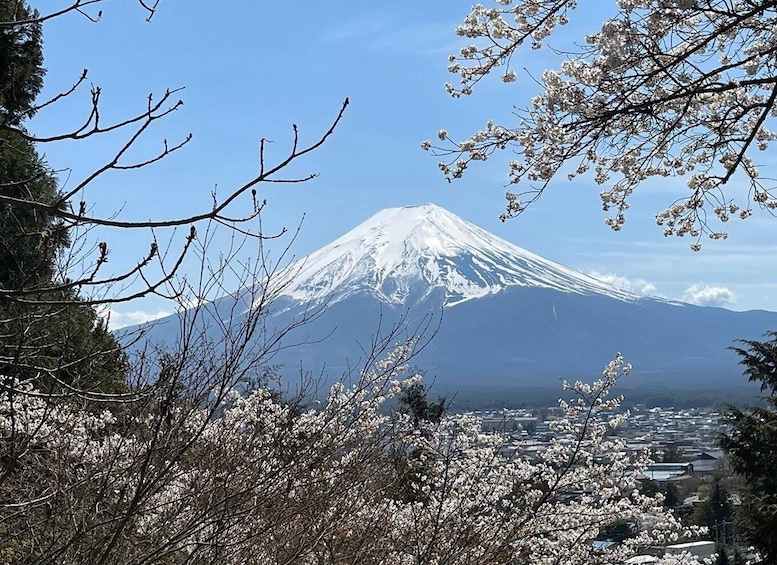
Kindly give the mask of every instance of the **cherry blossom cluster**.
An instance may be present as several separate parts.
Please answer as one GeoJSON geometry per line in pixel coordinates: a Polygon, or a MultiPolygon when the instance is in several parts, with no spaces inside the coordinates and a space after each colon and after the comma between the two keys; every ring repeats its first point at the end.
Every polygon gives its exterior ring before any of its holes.
{"type": "MultiPolygon", "coordinates": [[[[619,355],[596,382],[564,384],[572,398],[560,402],[567,416],[552,423],[556,438],[536,461],[504,455],[505,439],[500,433],[483,433],[477,417],[449,414],[437,422],[414,422],[407,414],[386,409],[388,404],[421,377],[406,374],[410,343],[400,346],[351,385],[335,384],[320,405],[289,402],[267,388],[224,394],[216,410],[161,400],[132,415],[126,407],[113,413],[89,411],[72,403],[54,405],[28,387],[0,402],[0,432],[6,452],[13,441],[27,450],[13,454],[18,466],[5,472],[0,488],[7,503],[0,505],[1,536],[9,562],[33,562],[47,551],[63,564],[106,562],[220,563],[225,565],[334,562],[415,564],[528,563],[621,563],[650,546],[687,539],[700,531],[685,529],[662,505],[662,498],[640,494],[638,479],[648,460],[647,453],[629,453],[623,441],[607,434],[629,416],[619,411],[620,398],[609,395],[614,384],[630,370],[619,355]],[[638,533],[617,547],[599,551],[592,542],[604,528],[622,520],[634,525],[638,533]]],[[[691,556],[672,556],[662,563],[697,563],[691,556]]]]}
{"type": "MultiPolygon", "coordinates": [[[[560,173],[571,179],[588,172],[602,188],[600,195],[610,228],[621,230],[631,195],[638,186],[650,186],[669,176],[683,178],[688,192],[655,216],[666,236],[690,236],[697,250],[702,234],[714,239],[726,238],[727,232],[708,226],[711,219],[723,224],[731,217],[748,218],[755,207],[774,212],[777,206],[773,183],[761,169],[768,162],[761,155],[776,137],[769,125],[777,115],[777,7],[768,0],[741,3],[724,0],[617,0],[612,15],[597,32],[585,37],[577,53],[568,54],[557,70],[546,70],[540,78],[542,92],[516,113],[518,122],[508,127],[491,123],[468,138],[457,142],[446,135],[444,146],[421,145],[446,159],[439,166],[449,180],[460,177],[470,162],[487,160],[496,150],[509,148],[519,156],[509,166],[509,183],[529,182],[530,186],[520,192],[509,191],[503,220],[521,213],[560,173]]],[[[539,50],[557,27],[567,24],[578,2],[563,0],[496,0],[494,7],[474,6],[456,33],[474,42],[450,57],[449,70],[460,77],[459,85],[447,84],[446,89],[455,97],[471,94],[477,82],[497,71],[504,82],[515,82],[523,45],[539,50]]]]}

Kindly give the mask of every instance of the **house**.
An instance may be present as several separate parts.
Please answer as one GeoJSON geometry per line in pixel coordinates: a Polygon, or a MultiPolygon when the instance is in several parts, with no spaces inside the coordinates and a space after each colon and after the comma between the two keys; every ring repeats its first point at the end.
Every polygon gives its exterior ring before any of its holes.
{"type": "Polygon", "coordinates": [[[708,558],[712,556],[716,552],[715,541],[696,541],[694,542],[683,543],[666,546],[666,555],[679,555],[686,552],[697,557],[708,558]]]}
{"type": "Polygon", "coordinates": [[[692,463],[695,475],[701,478],[710,477],[716,474],[728,474],[730,471],[727,461],[723,452],[719,450],[703,450],[692,463]]]}
{"type": "Polygon", "coordinates": [[[694,474],[694,467],[692,463],[651,463],[643,473],[643,477],[656,482],[660,488],[664,488],[668,480],[673,479],[677,479],[681,477],[692,477],[694,474]]]}

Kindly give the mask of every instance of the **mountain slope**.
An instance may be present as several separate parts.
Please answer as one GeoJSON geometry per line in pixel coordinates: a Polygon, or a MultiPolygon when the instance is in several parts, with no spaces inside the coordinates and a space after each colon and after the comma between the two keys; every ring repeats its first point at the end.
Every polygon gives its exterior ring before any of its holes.
{"type": "Polygon", "coordinates": [[[315,303],[325,300],[337,302],[357,292],[366,291],[382,302],[397,305],[421,300],[436,288],[445,289],[444,305],[450,307],[469,300],[500,292],[511,286],[546,288],[580,294],[600,294],[621,300],[638,300],[638,296],[622,290],[543,258],[501,239],[434,204],[384,209],[334,241],[299,261],[285,274],[292,282],[284,293],[298,302],[315,303]]]}
{"type": "MultiPolygon", "coordinates": [[[[726,349],[736,339],[758,339],[767,330],[777,328],[777,314],[763,311],[738,312],[643,297],[624,291],[538,256],[497,237],[432,204],[422,206],[385,209],[336,240],[292,265],[282,275],[288,282],[265,321],[267,328],[285,328],[307,318],[312,308],[322,314],[287,337],[297,346],[279,352],[272,360],[296,375],[301,367],[327,379],[338,378],[360,364],[371,340],[397,326],[400,335],[437,334],[414,362],[436,377],[436,389],[477,396],[489,389],[499,398],[525,394],[527,390],[542,389],[558,395],[558,378],[593,378],[618,350],[634,365],[634,375],[628,381],[647,390],[698,390],[706,394],[744,386],[736,355],[726,349]]],[[[225,320],[228,312],[250,312],[249,290],[219,299],[213,306],[214,318],[225,320]]],[[[171,342],[178,329],[174,319],[150,329],[150,338],[171,342]]]]}

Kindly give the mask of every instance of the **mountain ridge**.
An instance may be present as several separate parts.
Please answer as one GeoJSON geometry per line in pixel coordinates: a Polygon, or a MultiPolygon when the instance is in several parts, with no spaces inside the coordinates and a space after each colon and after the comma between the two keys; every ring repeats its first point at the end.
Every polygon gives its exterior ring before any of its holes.
{"type": "Polygon", "coordinates": [[[638,301],[641,296],[609,284],[539,256],[494,235],[434,204],[389,208],[380,211],[329,244],[301,259],[289,268],[285,275],[290,281],[282,294],[300,302],[317,303],[325,300],[340,301],[359,289],[371,292],[385,304],[405,304],[414,293],[419,301],[433,288],[443,287],[448,292],[443,306],[452,307],[469,300],[500,292],[509,286],[530,286],[555,289],[564,292],[604,294],[619,300],[638,301]]]}
{"type": "MultiPolygon", "coordinates": [[[[332,242],[283,270],[278,300],[263,315],[266,328],[295,328],[287,338],[297,346],[275,351],[269,362],[288,368],[298,377],[301,367],[329,382],[344,377],[368,357],[369,344],[396,328],[395,338],[412,335],[425,327],[434,337],[413,362],[435,376],[435,389],[448,394],[458,391],[477,396],[488,390],[492,397],[513,396],[540,389],[558,392],[558,378],[587,379],[597,375],[618,350],[635,366],[628,383],[649,391],[700,390],[721,400],[746,386],[735,354],[727,348],[738,339],[760,339],[765,331],[777,328],[777,313],[764,311],[736,312],[720,308],[693,305],[631,293],[534,254],[497,237],[435,205],[384,209],[332,242]]],[[[251,289],[243,289],[212,303],[213,328],[219,328],[226,318],[236,325],[251,314],[251,289]]],[[[179,325],[161,322],[148,328],[151,341],[175,342],[179,325]]]]}

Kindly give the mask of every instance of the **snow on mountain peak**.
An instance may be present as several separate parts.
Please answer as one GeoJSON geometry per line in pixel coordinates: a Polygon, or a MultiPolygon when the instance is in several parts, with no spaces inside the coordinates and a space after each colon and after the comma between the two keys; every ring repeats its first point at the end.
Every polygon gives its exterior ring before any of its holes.
{"type": "Polygon", "coordinates": [[[532,286],[582,294],[602,294],[622,300],[637,300],[638,296],[538,256],[506,241],[470,223],[434,204],[384,209],[331,243],[298,261],[286,270],[286,276],[290,282],[282,293],[300,302],[339,301],[355,293],[367,291],[385,303],[402,304],[421,299],[437,290],[443,290],[446,306],[454,306],[462,302],[498,292],[509,286],[532,286]]]}

